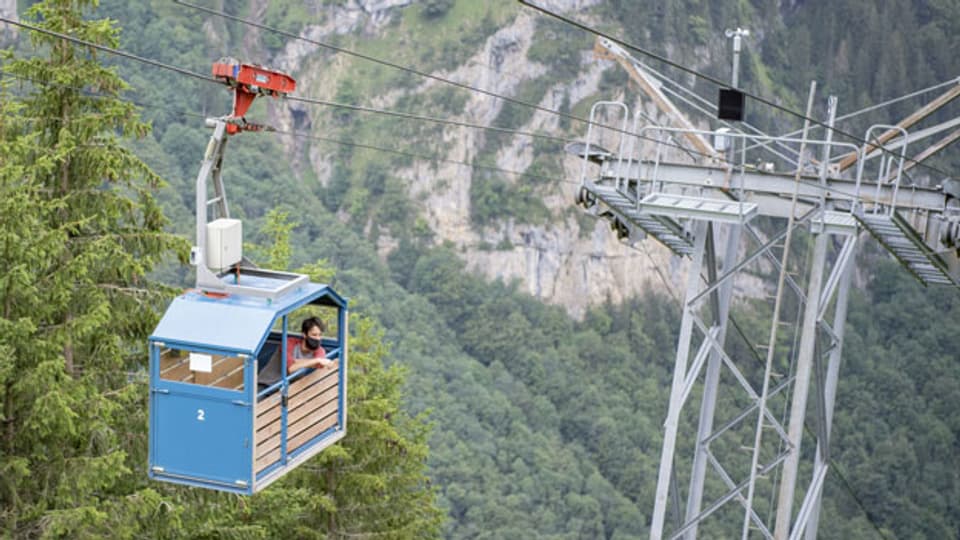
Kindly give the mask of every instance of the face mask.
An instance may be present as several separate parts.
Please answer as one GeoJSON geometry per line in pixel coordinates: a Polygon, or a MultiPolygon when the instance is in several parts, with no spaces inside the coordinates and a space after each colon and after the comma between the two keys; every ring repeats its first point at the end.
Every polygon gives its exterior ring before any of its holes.
{"type": "Polygon", "coordinates": [[[306,336],[305,343],[308,349],[313,350],[317,350],[320,346],[322,342],[318,339],[307,337],[306,336]]]}

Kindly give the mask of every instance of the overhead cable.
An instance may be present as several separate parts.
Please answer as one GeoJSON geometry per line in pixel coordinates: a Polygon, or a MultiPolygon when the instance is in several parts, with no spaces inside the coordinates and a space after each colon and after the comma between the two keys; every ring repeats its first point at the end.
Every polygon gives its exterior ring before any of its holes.
{"type": "MultiPolygon", "coordinates": [[[[481,165],[459,160],[455,160],[428,155],[381,147],[365,143],[341,140],[295,131],[273,130],[273,133],[283,134],[301,138],[336,144],[373,150],[418,159],[465,166],[475,169],[486,170],[514,175],[520,177],[527,177],[555,182],[555,178],[529,173],[511,170],[493,166],[481,165]]],[[[561,182],[579,185],[579,182],[561,180],[561,182]]]]}
{"type": "MultiPolygon", "coordinates": [[[[420,121],[431,121],[437,123],[471,128],[481,130],[490,130],[566,142],[566,139],[540,133],[527,132],[492,126],[487,126],[402,112],[345,104],[323,100],[287,95],[284,99],[369,113],[385,115],[420,121]]],[[[78,44],[92,47],[105,52],[147,64],[152,66],[220,85],[224,85],[223,81],[215,78],[155,60],[136,55],[119,49],[97,44],[71,36],[13,20],[0,16],[0,22],[4,22],[49,35],[78,44]]],[[[699,154],[696,150],[688,150],[676,143],[664,142],[649,136],[637,135],[610,126],[610,130],[615,130],[692,153],[699,154]]],[[[800,181],[816,189],[825,190],[830,189],[815,182],[808,182],[800,181]]],[[[842,193],[836,190],[831,190],[837,193],[842,193]]],[[[603,126],[595,123],[594,126],[603,126]]]]}
{"type": "MultiPolygon", "coordinates": [[[[555,115],[567,119],[590,125],[590,120],[573,114],[535,104],[433,74],[339,46],[308,38],[254,21],[209,8],[189,3],[182,0],[172,0],[176,3],[216,16],[290,38],[308,43],[334,51],[366,60],[381,65],[430,79],[462,89],[500,99],[506,102],[555,115]]],[[[628,130],[597,122],[592,122],[593,125],[623,134],[637,137],[641,139],[657,142],[654,138],[640,134],[633,133],[628,130]]],[[[693,150],[688,151],[702,157],[712,157],[705,153],[693,150]]],[[[667,144],[684,151],[688,150],[677,144],[667,144]]]]}
{"type": "Polygon", "coordinates": [[[293,101],[338,108],[368,113],[372,113],[412,120],[479,129],[543,139],[558,142],[574,142],[570,139],[541,133],[518,130],[493,126],[486,126],[455,120],[427,116],[404,112],[373,108],[364,106],[340,103],[320,99],[295,96],[287,96],[286,99],[293,101]]]}
{"type": "Polygon", "coordinates": [[[209,8],[193,4],[180,0],[172,0],[176,3],[213,15],[271,32],[276,34],[322,47],[340,53],[359,58],[394,69],[402,71],[466,90],[502,100],[514,104],[530,108],[580,122],[589,123],[587,119],[571,114],[500,94],[495,92],[446,78],[414,68],[402,65],[343,47],[308,38],[254,21],[209,8]]]}
{"type": "MultiPolygon", "coordinates": [[[[540,133],[493,126],[487,126],[461,121],[390,110],[341,103],[314,98],[287,95],[283,99],[317,105],[395,117],[404,119],[434,123],[525,136],[558,142],[571,142],[571,139],[540,133]]],[[[107,46],[98,44],[58,32],[46,29],[0,16],[0,21],[54,37],[80,45],[86,46],[121,57],[131,59],[149,65],[208,82],[223,85],[223,81],[207,75],[107,46]]],[[[595,123],[598,127],[605,127],[630,135],[628,131],[595,123]]],[[[655,140],[651,137],[639,135],[640,139],[655,140]]],[[[681,147],[674,143],[664,143],[668,146],[681,147]]],[[[573,116],[576,120],[588,121],[573,116]]]]}
{"type": "MultiPolygon", "coordinates": [[[[442,124],[526,136],[558,142],[572,142],[571,139],[555,136],[543,133],[531,132],[494,126],[487,126],[466,122],[410,113],[342,103],[319,99],[292,95],[288,95],[283,99],[311,104],[351,110],[360,112],[377,114],[412,120],[442,124]]],[[[77,44],[90,47],[121,57],[130,59],[156,67],[216,84],[223,85],[223,81],[203,74],[137,55],[115,48],[102,45],[61,33],[1,17],[0,21],[15,25],[77,44]]]]}
{"type": "MultiPolygon", "coordinates": [[[[512,170],[490,165],[482,165],[460,160],[455,160],[433,155],[421,154],[359,142],[325,137],[297,131],[275,130],[269,130],[269,132],[334,144],[342,146],[361,148],[434,162],[446,163],[464,166],[475,169],[497,172],[516,176],[556,182],[556,178],[530,173],[512,170]]],[[[98,99],[112,99],[146,109],[160,110],[183,116],[205,119],[206,115],[154,104],[146,104],[133,100],[107,95],[93,93],[83,88],[56,83],[45,82],[16,74],[0,72],[0,79],[7,77],[45,87],[66,89],[80,92],[87,97],[98,99]]],[[[579,185],[579,182],[560,180],[561,183],[579,185]]]]}

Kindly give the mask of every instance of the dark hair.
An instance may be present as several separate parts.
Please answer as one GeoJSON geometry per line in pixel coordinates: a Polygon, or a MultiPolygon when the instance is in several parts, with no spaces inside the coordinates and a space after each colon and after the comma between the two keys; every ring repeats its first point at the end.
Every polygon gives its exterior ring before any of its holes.
{"type": "Polygon", "coordinates": [[[322,333],[326,333],[326,327],[322,320],[317,317],[309,317],[302,321],[301,328],[302,334],[306,335],[314,327],[318,327],[322,333]]]}

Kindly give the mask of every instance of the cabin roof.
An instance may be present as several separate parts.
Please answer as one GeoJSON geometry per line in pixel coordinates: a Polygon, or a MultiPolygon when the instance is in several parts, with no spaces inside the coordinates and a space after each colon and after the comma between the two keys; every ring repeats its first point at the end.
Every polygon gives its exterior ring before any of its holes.
{"type": "Polygon", "coordinates": [[[188,291],[173,300],[150,337],[151,341],[175,342],[215,349],[224,349],[251,354],[256,354],[277,318],[301,306],[312,303],[344,308],[347,302],[326,284],[309,283],[278,298],[270,299],[244,295],[212,296],[196,291],[188,291]]]}

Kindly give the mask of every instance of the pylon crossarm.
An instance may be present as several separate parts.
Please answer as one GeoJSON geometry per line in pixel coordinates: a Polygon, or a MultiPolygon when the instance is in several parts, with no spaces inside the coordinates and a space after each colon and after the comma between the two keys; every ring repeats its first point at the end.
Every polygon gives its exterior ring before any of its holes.
{"type": "MultiPolygon", "coordinates": [[[[657,176],[653,177],[647,170],[646,162],[633,159],[618,160],[614,158],[601,161],[600,178],[618,178],[636,182],[662,182],[669,186],[699,188],[718,198],[725,198],[724,189],[725,169],[719,167],[661,162],[657,165],[657,176]]],[[[872,193],[866,190],[857,195],[857,181],[843,178],[826,178],[826,185],[821,185],[817,175],[803,174],[800,178],[798,196],[801,206],[817,205],[826,192],[826,202],[837,208],[848,209],[855,203],[871,206],[879,205],[888,206],[894,203],[894,185],[880,184],[879,189],[872,193]]],[[[794,181],[790,174],[745,170],[738,176],[742,184],[737,187],[747,194],[745,201],[757,202],[759,215],[784,218],[790,205],[777,204],[784,194],[791,193],[794,181]]],[[[923,210],[939,214],[945,211],[947,198],[943,190],[937,187],[917,187],[909,193],[896,194],[896,207],[908,210],[923,210]]],[[[869,187],[873,189],[876,185],[871,183],[869,187]]]]}

